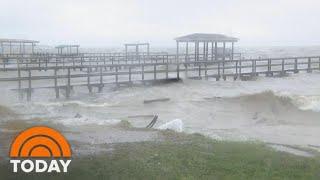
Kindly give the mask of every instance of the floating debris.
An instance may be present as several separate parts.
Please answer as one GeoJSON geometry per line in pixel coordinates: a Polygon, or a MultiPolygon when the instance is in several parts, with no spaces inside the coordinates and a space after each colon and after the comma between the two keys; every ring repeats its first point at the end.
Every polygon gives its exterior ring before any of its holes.
{"type": "Polygon", "coordinates": [[[155,115],[151,122],[145,127],[148,128],[152,128],[155,124],[157,122],[158,116],[159,115],[155,115]]]}
{"type": "Polygon", "coordinates": [[[161,102],[170,101],[170,98],[161,98],[159,99],[145,100],[144,99],[144,104],[146,104],[156,102],[161,102]]]}
{"type": "Polygon", "coordinates": [[[151,118],[155,116],[153,115],[131,115],[133,116],[128,116],[128,118],[151,118]]]}

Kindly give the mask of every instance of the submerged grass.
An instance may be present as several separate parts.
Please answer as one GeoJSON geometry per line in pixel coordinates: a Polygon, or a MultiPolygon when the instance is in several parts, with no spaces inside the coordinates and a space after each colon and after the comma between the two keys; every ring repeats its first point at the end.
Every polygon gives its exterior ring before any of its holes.
{"type": "Polygon", "coordinates": [[[320,179],[320,160],[319,156],[312,158],[301,157],[272,150],[267,145],[260,143],[236,142],[216,141],[197,134],[190,135],[174,133],[170,131],[162,132],[165,137],[165,141],[113,144],[114,151],[94,156],[74,157],[67,174],[15,174],[11,173],[11,167],[6,163],[1,165],[0,170],[0,179],[68,179],[72,180],[87,179],[193,179],[286,179],[320,179]]]}

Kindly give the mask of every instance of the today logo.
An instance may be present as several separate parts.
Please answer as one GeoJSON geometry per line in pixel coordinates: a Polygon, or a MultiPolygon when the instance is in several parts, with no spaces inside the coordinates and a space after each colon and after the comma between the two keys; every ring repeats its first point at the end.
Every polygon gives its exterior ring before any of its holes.
{"type": "Polygon", "coordinates": [[[47,173],[55,172],[59,173],[62,172],[68,172],[68,167],[71,162],[71,149],[69,144],[62,134],[55,130],[51,128],[43,126],[37,126],[27,129],[22,132],[16,137],[12,143],[9,155],[11,159],[10,162],[13,166],[13,172],[17,172],[22,171],[26,173],[34,172],[39,173],[49,172],[47,173]]]}

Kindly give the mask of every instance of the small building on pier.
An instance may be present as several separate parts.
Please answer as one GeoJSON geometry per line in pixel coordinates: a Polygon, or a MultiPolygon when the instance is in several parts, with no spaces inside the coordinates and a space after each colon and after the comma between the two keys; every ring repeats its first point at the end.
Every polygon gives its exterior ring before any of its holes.
{"type": "Polygon", "coordinates": [[[133,53],[137,56],[141,54],[140,53],[149,55],[150,51],[150,44],[148,43],[133,43],[129,44],[125,44],[125,51],[126,55],[129,55],[130,53],[129,48],[131,47],[135,48],[134,49],[133,53]],[[141,49],[141,47],[145,47],[145,51],[140,51],[141,49]]]}
{"type": "Polygon", "coordinates": [[[130,61],[132,62],[137,61],[138,61],[140,64],[141,60],[145,60],[144,61],[149,58],[150,54],[150,44],[148,43],[131,43],[129,44],[125,44],[125,57],[127,62],[130,61]],[[129,49],[130,47],[132,48],[133,46],[134,50],[135,51],[130,51],[129,49]],[[145,49],[142,49],[143,48],[145,49]]]}
{"type": "Polygon", "coordinates": [[[32,40],[14,39],[0,39],[0,53],[3,54],[13,55],[16,54],[33,54],[34,52],[34,47],[40,42],[38,41],[32,40]]]}
{"type": "Polygon", "coordinates": [[[222,34],[212,34],[196,33],[176,38],[177,47],[176,51],[177,59],[180,61],[182,57],[186,62],[194,60],[195,61],[203,61],[224,60],[228,59],[233,60],[234,58],[234,43],[238,41],[238,39],[234,37],[227,36],[222,34]],[[184,45],[185,51],[179,49],[181,45],[184,45]],[[202,49],[200,51],[200,45],[202,49]],[[193,48],[191,47],[193,44],[193,48]]]}
{"type": "Polygon", "coordinates": [[[78,55],[79,53],[79,49],[80,45],[61,45],[54,47],[57,49],[57,53],[60,55],[78,55]]]}

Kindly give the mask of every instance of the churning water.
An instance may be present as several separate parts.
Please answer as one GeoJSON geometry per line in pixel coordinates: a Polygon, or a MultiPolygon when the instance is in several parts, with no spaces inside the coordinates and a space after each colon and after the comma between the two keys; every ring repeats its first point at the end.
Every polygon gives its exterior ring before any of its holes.
{"type": "MultiPolygon", "coordinates": [[[[19,115],[19,119],[36,119],[40,121],[61,124],[67,127],[79,126],[83,128],[94,125],[113,126],[123,120],[127,120],[135,127],[145,127],[155,114],[160,117],[154,128],[160,128],[170,121],[175,120],[170,126],[178,126],[173,128],[189,133],[195,132],[207,135],[215,139],[230,140],[257,140],[271,143],[306,146],[320,147],[320,72],[313,72],[312,74],[302,73],[279,78],[260,77],[253,81],[231,81],[199,80],[191,80],[184,78],[182,82],[155,85],[151,86],[139,86],[115,88],[111,87],[98,94],[89,94],[85,88],[81,91],[75,91],[70,100],[66,100],[62,98],[58,100],[54,99],[53,90],[36,90],[36,95],[32,102],[18,102],[16,93],[9,90],[10,86],[1,84],[0,111],[2,122],[15,121],[19,115]],[[170,100],[145,104],[145,100],[159,99],[166,98],[170,100]]],[[[251,48],[250,50],[244,49],[245,55],[254,57],[263,56],[292,56],[315,55],[320,54],[320,47],[298,47],[296,48],[251,48]]]]}

